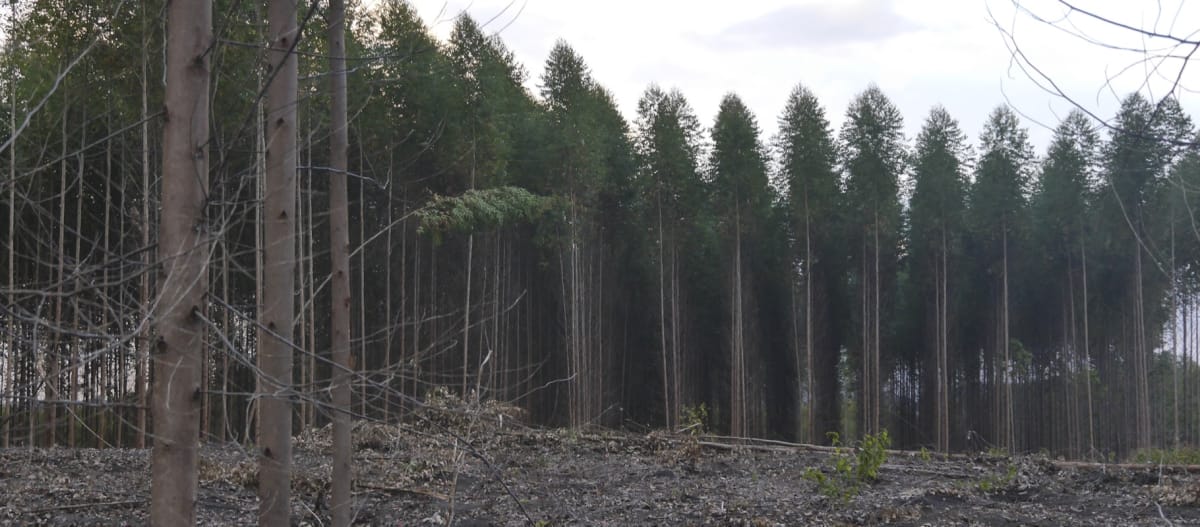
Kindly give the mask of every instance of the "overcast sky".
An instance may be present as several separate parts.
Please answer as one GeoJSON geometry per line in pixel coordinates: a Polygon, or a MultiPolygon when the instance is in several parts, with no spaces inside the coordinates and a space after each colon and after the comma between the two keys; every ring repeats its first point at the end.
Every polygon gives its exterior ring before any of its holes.
{"type": "MultiPolygon", "coordinates": [[[[756,114],[766,139],[777,130],[776,120],[792,87],[803,82],[817,93],[835,127],[840,126],[850,98],[874,81],[903,111],[909,138],[914,138],[932,105],[944,104],[975,143],[986,115],[996,106],[1007,102],[1024,115],[1040,154],[1058,120],[1071,106],[1037,87],[1013,62],[1004,32],[1010,32],[1029,60],[1086,107],[1110,118],[1119,96],[1137,89],[1160,96],[1179,71],[1182,60],[1166,59],[1156,75],[1142,60],[1144,53],[1107,50],[1068,33],[1081,33],[1094,40],[1162,55],[1166,41],[1147,39],[1076,14],[1064,18],[1067,9],[1057,0],[1020,0],[1023,12],[1010,0],[705,0],[683,1],[651,0],[412,0],[434,34],[444,39],[449,34],[454,16],[465,11],[503,38],[530,75],[529,87],[536,93],[546,55],[559,37],[566,40],[588,63],[596,79],[614,93],[626,117],[632,119],[638,98],[650,83],[682,89],[704,124],[711,126],[721,95],[733,91],[743,98],[756,114]],[[1032,14],[1057,23],[1053,26],[1036,20],[1032,14]],[[1154,79],[1149,86],[1141,86],[1148,76],[1154,79]]],[[[1181,0],[1074,0],[1096,13],[1137,27],[1194,38],[1200,27],[1200,2],[1181,0]]],[[[1185,108],[1200,118],[1194,92],[1180,93],[1185,108]]],[[[1182,84],[1200,90],[1200,74],[1186,70],[1182,84]]],[[[1191,49],[1174,49],[1175,54],[1185,55],[1191,49]]]]}

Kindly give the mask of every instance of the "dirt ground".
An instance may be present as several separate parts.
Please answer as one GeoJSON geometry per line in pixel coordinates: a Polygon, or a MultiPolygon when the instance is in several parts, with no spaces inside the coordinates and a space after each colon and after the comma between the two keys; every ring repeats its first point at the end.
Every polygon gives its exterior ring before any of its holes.
{"type": "MultiPolygon", "coordinates": [[[[452,525],[756,525],[1200,525],[1200,475],[1169,468],[1068,467],[1035,457],[940,459],[936,456],[891,455],[879,471],[879,480],[848,499],[825,496],[805,474],[812,467],[830,472],[830,453],[778,446],[721,447],[715,439],[602,431],[584,433],[536,430],[495,422],[453,420],[447,423],[392,427],[369,425],[356,429],[356,524],[388,526],[452,525]]],[[[0,525],[141,525],[147,522],[149,487],[149,450],[0,449],[0,525]]],[[[208,444],[202,449],[198,517],[201,525],[252,525],[256,523],[255,467],[252,452],[236,444],[208,444]]],[[[300,525],[328,525],[328,429],[296,438],[292,517],[300,525]]]]}

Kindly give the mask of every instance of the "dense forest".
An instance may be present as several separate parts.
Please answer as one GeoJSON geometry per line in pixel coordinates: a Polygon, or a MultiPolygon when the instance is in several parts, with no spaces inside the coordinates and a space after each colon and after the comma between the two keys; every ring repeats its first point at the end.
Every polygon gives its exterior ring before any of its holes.
{"type": "MultiPolygon", "coordinates": [[[[1200,159],[1193,122],[1174,99],[1129,94],[1107,126],[1075,111],[1061,119],[1045,152],[1036,152],[1016,111],[998,104],[975,139],[941,106],[922,116],[903,116],[882,87],[864,85],[836,130],[814,91],[798,83],[779,116],[757,116],[733,93],[715,109],[693,109],[683,92],[657,85],[647,86],[630,121],[570,44],[561,40],[532,74],[487,26],[462,15],[442,42],[403,0],[349,6],[346,25],[347,127],[331,127],[326,5],[301,3],[297,11],[296,180],[292,237],[263,219],[271,129],[263,104],[277,71],[269,66],[267,14],[258,2],[216,0],[212,9],[215,44],[209,47],[208,170],[201,227],[209,238],[203,309],[190,313],[203,331],[200,431],[208,441],[255,441],[261,350],[264,288],[292,284],[291,364],[284,365],[293,433],[330,423],[331,336],[330,144],[339,128],[348,132],[347,170],[352,414],[359,420],[401,421],[431,396],[511,402],[541,425],[683,429],[700,424],[725,434],[823,443],[832,430],[850,438],[887,430],[899,447],[949,451],[997,449],[1091,458],[1200,443],[1200,233],[1191,203],[1200,197],[1200,159]],[[294,278],[270,267],[282,238],[293,240],[294,278]],[[924,122],[916,138],[904,137],[905,118],[924,122]],[[779,133],[764,138],[760,119],[777,119],[779,133]]],[[[3,48],[1,178],[0,440],[5,445],[146,446],[155,429],[149,406],[156,309],[177,301],[162,284],[164,263],[157,255],[162,188],[166,28],[163,1],[34,0],[10,3],[3,48]]]]}

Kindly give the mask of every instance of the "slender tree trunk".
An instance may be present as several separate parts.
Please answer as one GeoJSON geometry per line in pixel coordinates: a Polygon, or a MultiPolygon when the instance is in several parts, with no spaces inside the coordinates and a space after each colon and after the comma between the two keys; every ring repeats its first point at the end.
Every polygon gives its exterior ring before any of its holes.
{"type": "MultiPolygon", "coordinates": [[[[360,370],[359,398],[360,416],[367,416],[367,367],[366,296],[365,296],[367,240],[365,236],[366,212],[364,184],[359,182],[359,193],[358,197],[359,209],[359,293],[359,307],[358,314],[360,342],[358,362],[355,367],[360,370]]],[[[360,153],[359,167],[363,166],[360,153]]]]}
{"type": "MultiPolygon", "coordinates": [[[[141,72],[141,130],[142,194],[140,226],[141,234],[142,271],[139,287],[140,297],[138,302],[145,315],[143,320],[150,319],[151,276],[150,231],[150,169],[149,125],[148,100],[149,85],[148,72],[148,51],[142,53],[141,72]]],[[[150,324],[144,324],[144,328],[139,336],[135,364],[135,401],[137,405],[137,425],[135,446],[140,449],[145,448],[147,425],[147,408],[150,403],[147,391],[150,352],[152,335],[150,324]]],[[[149,40],[144,33],[142,44],[145,50],[149,50],[149,40]]],[[[146,24],[143,4],[143,32],[146,24]]]]}
{"type": "Polygon", "coordinates": [[[333,527],[348,527],[352,521],[351,482],[353,476],[351,463],[352,451],[350,414],[351,410],[350,376],[353,368],[350,352],[351,310],[349,223],[346,171],[348,167],[347,88],[344,35],[345,29],[345,9],[343,0],[330,0],[328,35],[331,76],[331,144],[329,186],[329,207],[331,266],[331,319],[332,379],[331,392],[333,407],[333,462],[331,510],[333,527]]]}
{"type": "Polygon", "coordinates": [[[1145,332],[1143,280],[1141,249],[1140,244],[1135,243],[1135,276],[1134,333],[1135,373],[1136,371],[1135,388],[1136,418],[1137,426],[1136,449],[1150,449],[1151,443],[1150,407],[1148,381],[1148,353],[1145,332]]]}
{"type": "Polygon", "coordinates": [[[270,0],[268,10],[271,50],[268,57],[275,73],[269,84],[267,98],[268,120],[267,169],[264,202],[264,308],[260,323],[269,333],[260,345],[258,393],[260,397],[259,412],[261,450],[259,460],[259,524],[265,526],[284,527],[290,523],[290,474],[292,417],[291,404],[293,356],[292,349],[295,314],[294,286],[296,277],[295,236],[297,177],[296,140],[297,60],[292,48],[300,36],[296,24],[296,0],[270,0]]]}
{"type": "Polygon", "coordinates": [[[874,270],[873,274],[874,298],[873,330],[874,340],[872,348],[872,384],[871,388],[872,398],[871,408],[872,414],[870,433],[878,434],[880,430],[880,413],[882,380],[880,375],[881,341],[880,328],[881,308],[880,310],[881,294],[880,253],[880,238],[879,234],[880,226],[878,215],[878,209],[875,213],[874,244],[874,270]]]}
{"type": "Polygon", "coordinates": [[[1181,362],[1178,355],[1178,337],[1179,333],[1178,310],[1178,285],[1176,271],[1175,239],[1174,222],[1172,222],[1170,228],[1170,263],[1172,271],[1171,275],[1170,300],[1169,304],[1171,313],[1170,319],[1171,323],[1171,360],[1173,385],[1172,394],[1173,432],[1172,448],[1179,449],[1181,440],[1180,432],[1179,405],[1179,366],[1181,362]]]}
{"type": "MultiPolygon", "coordinates": [[[[73,449],[77,444],[77,428],[81,424],[80,409],[73,404],[79,400],[80,386],[79,380],[82,354],[80,349],[84,344],[83,340],[73,336],[69,341],[68,366],[69,392],[65,409],[70,417],[67,421],[68,440],[66,444],[73,449]]],[[[84,193],[85,155],[87,132],[87,115],[86,107],[82,117],[83,122],[80,137],[80,149],[77,155],[77,169],[75,181],[77,187],[75,212],[73,261],[75,266],[81,266],[82,217],[84,193]]],[[[74,297],[71,302],[72,322],[71,328],[77,331],[80,327],[81,311],[78,298],[74,297]]],[[[73,288],[79,292],[82,288],[82,281],[79,272],[74,272],[73,288]]]]}
{"type": "Polygon", "coordinates": [[[207,1],[169,3],[168,9],[167,80],[164,109],[162,206],[158,253],[164,273],[160,301],[155,303],[155,343],[154,422],[155,426],[151,492],[150,523],[158,526],[194,524],[198,471],[199,400],[203,326],[201,321],[207,284],[208,230],[204,224],[208,175],[208,98],[210,53],[212,42],[211,4],[207,1]]]}
{"type": "Polygon", "coordinates": [[[1007,222],[1003,222],[1002,227],[1002,243],[1003,259],[1002,266],[1003,308],[1003,315],[1002,319],[1003,329],[1001,344],[1003,350],[1004,410],[1004,422],[1005,444],[1010,454],[1015,447],[1015,432],[1014,434],[1011,370],[1009,312],[1008,248],[1007,222]]]}
{"type": "MultiPolygon", "coordinates": [[[[232,350],[227,350],[221,356],[221,394],[220,398],[222,422],[219,440],[225,442],[231,437],[230,430],[229,410],[230,406],[228,401],[230,371],[229,366],[229,357],[232,350]]],[[[222,247],[222,265],[221,274],[222,300],[228,303],[231,299],[229,285],[230,261],[229,245],[227,240],[223,240],[222,247]]],[[[222,330],[228,335],[233,333],[230,323],[230,309],[221,309],[222,317],[222,330]]],[[[222,184],[222,192],[223,198],[226,191],[226,186],[222,184]]]]}
{"type": "MultiPolygon", "coordinates": [[[[15,64],[14,57],[10,56],[9,89],[10,105],[10,145],[8,149],[9,167],[7,236],[8,244],[7,264],[8,306],[16,306],[15,253],[16,242],[15,231],[16,189],[17,185],[16,170],[17,145],[16,140],[16,124],[17,102],[15,64]]],[[[7,355],[7,361],[5,385],[0,385],[10,397],[3,403],[7,405],[4,412],[3,433],[3,447],[8,448],[11,443],[12,431],[11,427],[12,415],[19,403],[16,378],[17,354],[14,348],[16,329],[15,317],[8,315],[6,319],[5,351],[7,355]]],[[[16,2],[10,2],[10,24],[16,24],[16,2]]],[[[9,46],[10,53],[15,54],[17,46],[9,46]]]]}
{"type": "Polygon", "coordinates": [[[869,295],[870,287],[869,282],[870,278],[868,260],[868,238],[865,231],[862,243],[861,268],[861,299],[860,314],[862,322],[861,335],[862,345],[862,368],[860,394],[860,407],[862,427],[860,434],[869,433],[870,421],[870,397],[871,375],[870,361],[871,351],[869,295]]]}
{"type": "Polygon", "coordinates": [[[812,312],[813,308],[812,287],[814,278],[811,239],[811,212],[809,208],[808,197],[806,187],[804,196],[805,204],[805,326],[805,340],[808,394],[809,398],[807,411],[808,441],[812,443],[818,441],[818,433],[815,428],[815,410],[816,404],[814,362],[814,339],[813,332],[814,328],[812,312]]]}
{"type": "Polygon", "coordinates": [[[670,363],[668,359],[667,338],[667,321],[665,309],[666,301],[665,289],[664,254],[664,246],[665,242],[663,229],[661,195],[657,204],[657,211],[659,242],[659,256],[658,260],[660,289],[659,293],[660,301],[660,332],[662,363],[662,383],[665,427],[669,430],[674,428],[674,423],[672,419],[669,374],[670,363]]]}
{"type": "Polygon", "coordinates": [[[67,123],[69,116],[69,100],[65,89],[61,121],[60,184],[58,190],[58,216],[56,286],[54,310],[54,337],[47,357],[49,374],[46,395],[49,401],[46,431],[46,446],[51,447],[56,445],[56,437],[59,424],[57,415],[62,385],[61,372],[63,339],[63,283],[65,279],[66,255],[65,236],[66,226],[67,166],[67,123]]]}
{"type": "Polygon", "coordinates": [[[1084,375],[1087,406],[1088,434],[1088,459],[1092,458],[1095,451],[1095,434],[1092,390],[1091,383],[1090,340],[1089,322],[1087,256],[1085,238],[1081,238],[1080,247],[1082,274],[1083,335],[1082,339],[1084,352],[1084,375]]]}
{"type": "MultiPolygon", "coordinates": [[[[389,181],[387,185],[387,224],[385,254],[385,281],[384,294],[385,307],[384,316],[386,323],[384,338],[384,365],[385,379],[383,399],[383,423],[388,423],[390,417],[393,373],[392,348],[393,333],[396,329],[396,325],[392,319],[392,295],[393,243],[393,187],[389,181]]],[[[344,89],[345,84],[343,79],[341,88],[344,89]]],[[[345,6],[339,6],[343,11],[345,6]]]]}
{"type": "Polygon", "coordinates": [[[302,357],[307,363],[307,381],[306,390],[309,396],[303,407],[307,414],[303,421],[308,427],[315,427],[317,386],[316,381],[317,348],[316,331],[317,322],[316,317],[315,237],[316,225],[313,203],[312,152],[312,136],[314,132],[310,132],[308,136],[308,167],[307,191],[305,195],[307,212],[308,234],[307,238],[308,246],[306,263],[308,268],[307,279],[308,294],[307,313],[307,347],[303,348],[307,357],[302,357]]]}
{"type": "MultiPolygon", "coordinates": [[[[257,107],[256,128],[256,138],[255,219],[255,288],[256,316],[261,320],[265,308],[264,291],[264,271],[265,267],[264,234],[265,216],[264,205],[267,164],[266,111],[262,104],[257,107]]],[[[252,439],[249,431],[251,424],[251,416],[248,411],[244,424],[246,432],[243,437],[247,442],[261,438],[261,431],[257,417],[254,418],[255,432],[252,439]]],[[[255,339],[256,359],[261,353],[261,345],[269,337],[261,324],[255,324],[255,339]]],[[[259,413],[261,400],[252,400],[254,415],[259,413]]]]}

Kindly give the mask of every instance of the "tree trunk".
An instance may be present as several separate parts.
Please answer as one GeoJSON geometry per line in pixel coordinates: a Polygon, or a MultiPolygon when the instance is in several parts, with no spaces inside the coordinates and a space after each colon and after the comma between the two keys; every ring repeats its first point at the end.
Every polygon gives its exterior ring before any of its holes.
{"type": "MultiPolygon", "coordinates": [[[[81,424],[80,411],[75,405],[79,397],[80,384],[79,382],[82,354],[80,349],[84,343],[79,337],[71,337],[68,358],[69,374],[69,392],[64,409],[70,417],[67,421],[68,438],[66,443],[73,449],[77,444],[77,428],[81,424]]],[[[87,113],[85,108],[82,118],[79,152],[77,154],[77,169],[75,181],[77,188],[75,213],[73,262],[75,266],[81,266],[82,216],[84,195],[85,153],[87,133],[87,113]]],[[[72,321],[71,328],[76,331],[80,331],[81,311],[78,296],[73,296],[71,302],[72,321]]],[[[74,277],[73,286],[75,291],[82,291],[81,273],[73,272],[74,277]]]]}
{"type": "Polygon", "coordinates": [[[348,163],[347,97],[344,35],[345,29],[345,9],[343,0],[331,0],[328,18],[328,38],[330,54],[331,84],[331,143],[329,187],[331,274],[331,321],[332,377],[331,392],[333,407],[333,463],[331,509],[333,527],[348,527],[352,521],[351,482],[353,477],[351,465],[352,450],[350,414],[351,410],[350,376],[353,368],[350,356],[350,320],[351,294],[349,274],[350,259],[348,202],[346,178],[348,163]]]}
{"type": "Polygon", "coordinates": [[[58,206],[57,263],[56,290],[54,308],[54,336],[46,359],[49,363],[49,375],[46,385],[46,396],[48,400],[48,414],[46,428],[46,446],[51,447],[55,446],[58,426],[58,408],[62,385],[61,373],[63,337],[63,284],[65,276],[66,257],[65,236],[66,227],[67,165],[67,124],[69,116],[69,100],[65,89],[63,93],[64,98],[61,119],[61,135],[60,178],[58,206]]]}
{"type": "Polygon", "coordinates": [[[264,263],[263,311],[260,322],[267,334],[260,344],[258,389],[261,450],[259,460],[259,525],[283,527],[290,524],[290,473],[292,418],[291,408],[293,356],[292,352],[295,312],[294,288],[296,275],[295,238],[297,175],[296,145],[297,59],[292,49],[299,37],[297,25],[295,0],[270,0],[268,13],[271,49],[268,59],[275,74],[268,87],[267,102],[268,119],[267,170],[263,205],[264,263]]]}
{"type": "Polygon", "coordinates": [[[815,428],[815,417],[816,397],[814,391],[815,382],[813,355],[813,347],[814,343],[813,330],[814,329],[812,312],[813,306],[812,296],[813,272],[813,266],[811,240],[811,214],[808,202],[807,187],[804,194],[805,203],[805,329],[806,333],[805,340],[808,396],[809,396],[807,412],[808,440],[811,444],[818,441],[818,434],[815,428]]]}
{"type": "Polygon", "coordinates": [[[208,174],[208,115],[210,47],[213,41],[211,5],[208,1],[169,3],[167,57],[163,148],[162,219],[160,223],[158,258],[164,272],[159,303],[155,301],[154,416],[155,431],[152,470],[150,521],[152,525],[192,525],[196,522],[195,508],[198,474],[199,405],[204,303],[207,286],[208,228],[204,225],[208,174]]]}
{"type": "Polygon", "coordinates": [[[1013,428],[1013,410],[1011,372],[1009,312],[1008,259],[1008,251],[1007,222],[1002,222],[1002,247],[1003,257],[1002,266],[1003,312],[1002,321],[1003,331],[1000,344],[1003,350],[1003,381],[1004,387],[1003,427],[1005,436],[1004,445],[1011,454],[1015,446],[1015,434],[1013,428]]]}
{"type": "Polygon", "coordinates": [[[670,430],[674,427],[671,411],[671,403],[669,377],[670,365],[668,358],[667,339],[667,323],[665,307],[666,303],[664,261],[664,246],[665,242],[663,229],[661,195],[657,204],[657,211],[659,242],[659,256],[658,260],[660,289],[659,293],[660,305],[660,332],[661,348],[664,415],[665,426],[670,430]]]}
{"type": "MultiPolygon", "coordinates": [[[[10,101],[10,144],[9,149],[8,220],[7,238],[8,242],[7,266],[8,306],[16,307],[15,255],[16,237],[15,239],[16,179],[16,126],[17,100],[15,76],[15,60],[9,73],[10,101]]],[[[2,403],[6,405],[3,417],[3,447],[8,448],[11,443],[11,428],[12,414],[18,405],[16,375],[17,360],[14,345],[16,330],[15,316],[6,316],[5,350],[7,355],[6,371],[7,376],[4,380],[7,384],[0,385],[0,389],[11,396],[2,403]]],[[[16,2],[11,2],[11,22],[16,23],[16,2]]],[[[9,46],[10,53],[16,53],[16,46],[9,46]]]]}
{"type": "MultiPolygon", "coordinates": [[[[148,96],[149,87],[148,70],[148,51],[142,53],[141,74],[141,103],[142,175],[141,242],[143,267],[139,287],[139,304],[144,312],[146,319],[150,318],[151,277],[150,230],[150,162],[148,96]]],[[[147,408],[150,403],[147,390],[152,333],[148,323],[139,337],[135,365],[135,401],[137,405],[137,422],[135,446],[140,449],[145,447],[147,427],[147,408]]],[[[142,44],[144,50],[149,50],[149,40],[144,34],[142,44]]],[[[143,4],[143,29],[146,24],[143,4]]]]}
{"type": "Polygon", "coordinates": [[[1081,238],[1080,246],[1082,273],[1083,336],[1084,362],[1084,374],[1087,404],[1088,436],[1088,459],[1092,457],[1095,452],[1093,402],[1091,382],[1090,339],[1089,324],[1087,256],[1086,251],[1086,238],[1081,238]]]}

